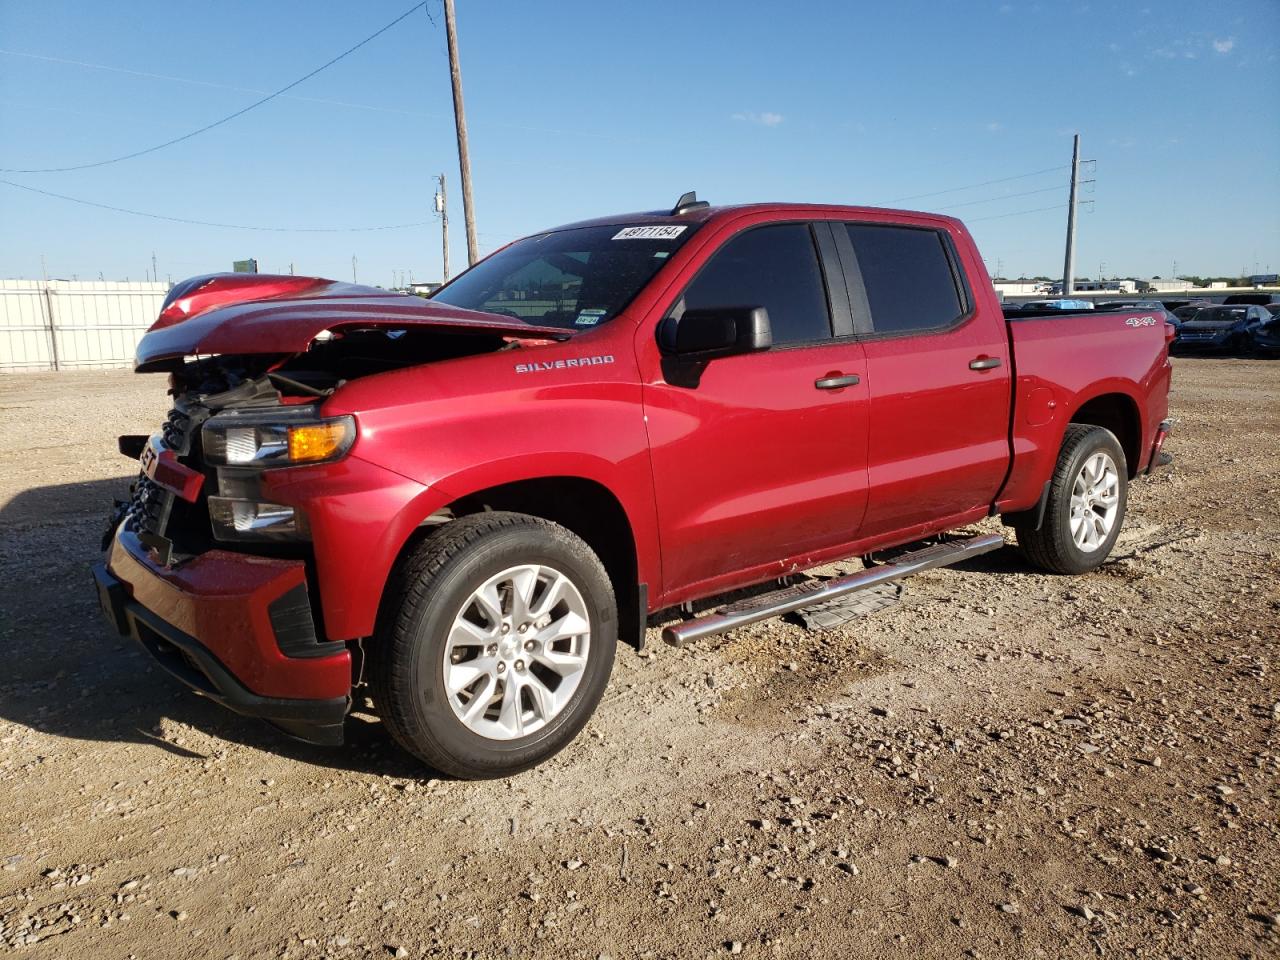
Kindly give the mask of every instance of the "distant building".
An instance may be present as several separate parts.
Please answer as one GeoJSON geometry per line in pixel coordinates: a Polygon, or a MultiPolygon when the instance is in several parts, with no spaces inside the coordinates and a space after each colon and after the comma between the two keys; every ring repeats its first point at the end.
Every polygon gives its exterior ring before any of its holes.
{"type": "Polygon", "coordinates": [[[1078,280],[1073,284],[1074,292],[1104,292],[1131,293],[1137,290],[1138,281],[1127,279],[1111,279],[1109,280],[1078,280]]]}
{"type": "MultiPolygon", "coordinates": [[[[1129,279],[1094,280],[1078,279],[1072,283],[1072,293],[1090,292],[1095,293],[1131,293],[1138,289],[1140,282],[1129,279]]],[[[1052,296],[1063,296],[1063,285],[1060,280],[1049,285],[1048,293],[1052,296]]]]}
{"type": "Polygon", "coordinates": [[[1001,297],[1035,296],[1047,293],[1051,284],[1044,281],[1033,281],[1029,280],[1013,281],[1000,280],[993,283],[994,288],[1001,297]]]}
{"type": "Polygon", "coordinates": [[[1166,279],[1154,278],[1150,279],[1137,281],[1137,289],[1142,292],[1150,292],[1155,293],[1184,291],[1195,288],[1191,282],[1183,279],[1166,279]]]}
{"type": "Polygon", "coordinates": [[[432,293],[443,285],[441,282],[417,282],[409,284],[408,292],[417,295],[426,296],[432,293]]]}

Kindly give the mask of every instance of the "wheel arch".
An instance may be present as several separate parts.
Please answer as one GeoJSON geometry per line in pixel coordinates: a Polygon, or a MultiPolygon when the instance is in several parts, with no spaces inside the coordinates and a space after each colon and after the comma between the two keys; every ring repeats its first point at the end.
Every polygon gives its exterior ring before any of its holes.
{"type": "Polygon", "coordinates": [[[393,569],[443,522],[490,511],[507,511],[539,517],[561,525],[582,539],[601,560],[613,586],[619,617],[619,639],[639,649],[643,647],[645,618],[647,614],[647,585],[641,582],[641,566],[633,522],[622,502],[610,488],[598,480],[576,475],[552,475],[530,477],[485,487],[454,498],[425,518],[400,547],[393,569]]]}
{"type": "Polygon", "coordinates": [[[1064,426],[1064,432],[1068,424],[1085,424],[1103,427],[1113,433],[1117,438],[1125,455],[1128,478],[1133,479],[1137,476],[1142,458],[1143,424],[1139,405],[1131,394],[1117,390],[1093,395],[1078,405],[1064,426]]]}

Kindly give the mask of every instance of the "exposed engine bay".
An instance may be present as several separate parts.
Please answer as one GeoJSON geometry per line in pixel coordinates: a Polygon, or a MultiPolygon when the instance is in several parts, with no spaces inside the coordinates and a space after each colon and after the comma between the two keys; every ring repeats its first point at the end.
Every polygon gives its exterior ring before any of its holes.
{"type": "Polygon", "coordinates": [[[285,397],[326,397],[347,381],[422,364],[517,348],[519,339],[493,332],[450,331],[428,328],[389,329],[381,327],[343,331],[318,337],[306,351],[291,356],[269,355],[216,356],[173,362],[169,390],[176,399],[198,399],[200,404],[214,410],[237,405],[278,402],[285,397]]]}

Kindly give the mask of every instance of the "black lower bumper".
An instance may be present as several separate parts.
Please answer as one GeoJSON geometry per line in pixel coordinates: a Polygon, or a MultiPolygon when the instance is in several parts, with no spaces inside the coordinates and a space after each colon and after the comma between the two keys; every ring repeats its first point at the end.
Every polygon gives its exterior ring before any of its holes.
{"type": "Polygon", "coordinates": [[[347,697],[322,700],[263,697],[248,690],[206,647],[129,598],[123,584],[107,570],[104,562],[93,566],[93,574],[103,612],[119,634],[132,637],[168,672],[197,693],[237,713],[266,720],[287,734],[308,742],[326,745],[337,745],[343,743],[343,721],[351,703],[347,697]]]}

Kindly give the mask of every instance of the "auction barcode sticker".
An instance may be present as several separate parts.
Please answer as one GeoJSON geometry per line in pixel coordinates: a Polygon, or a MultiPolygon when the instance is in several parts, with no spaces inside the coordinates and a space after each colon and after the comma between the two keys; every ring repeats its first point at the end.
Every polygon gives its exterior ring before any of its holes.
{"type": "Polygon", "coordinates": [[[648,239],[667,240],[676,238],[686,229],[686,225],[657,225],[655,226],[638,226],[624,228],[612,237],[613,240],[638,239],[648,239]]]}

